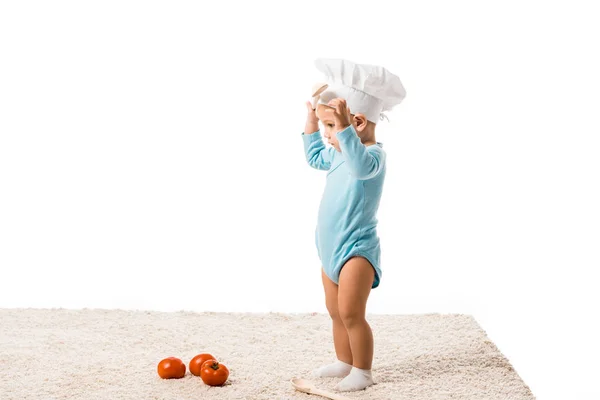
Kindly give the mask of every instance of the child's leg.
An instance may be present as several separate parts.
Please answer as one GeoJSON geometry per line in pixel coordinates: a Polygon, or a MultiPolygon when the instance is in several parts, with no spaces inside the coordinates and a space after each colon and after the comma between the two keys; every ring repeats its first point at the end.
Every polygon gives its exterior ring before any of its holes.
{"type": "Polygon", "coordinates": [[[326,300],[326,306],[332,321],[333,335],[335,351],[338,359],[350,365],[353,363],[353,358],[350,345],[348,333],[339,314],[338,303],[338,287],[333,281],[332,282],[322,269],[322,278],[326,300]]]}
{"type": "Polygon", "coordinates": [[[336,355],[338,360],[335,363],[323,366],[313,371],[313,375],[320,377],[345,377],[351,370],[353,361],[348,334],[339,314],[338,305],[338,286],[322,271],[322,280],[325,293],[326,305],[329,314],[332,319],[333,331],[333,338],[336,355]]]}
{"type": "Polygon", "coordinates": [[[373,355],[373,337],[371,329],[366,320],[366,304],[374,279],[374,270],[369,261],[362,257],[353,257],[343,267],[340,274],[338,293],[338,308],[341,319],[348,332],[353,360],[353,367],[351,373],[339,383],[336,389],[343,391],[361,390],[372,384],[371,370],[373,355]]]}

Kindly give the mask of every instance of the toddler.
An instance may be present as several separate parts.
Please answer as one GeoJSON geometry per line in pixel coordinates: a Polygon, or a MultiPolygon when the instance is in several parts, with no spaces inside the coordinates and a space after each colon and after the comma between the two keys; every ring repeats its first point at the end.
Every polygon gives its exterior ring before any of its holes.
{"type": "Polygon", "coordinates": [[[386,154],[375,136],[376,123],[385,116],[381,112],[390,110],[405,98],[405,91],[398,77],[381,67],[336,59],[316,59],[316,66],[327,76],[329,87],[322,93],[315,110],[310,102],[306,103],[308,114],[305,129],[302,134],[306,159],[311,167],[326,171],[326,185],[319,209],[315,237],[316,248],[322,264],[321,271],[327,309],[333,324],[333,340],[337,361],[312,371],[316,377],[344,377],[334,388],[339,391],[353,391],[365,389],[374,383],[371,372],[373,356],[373,335],[366,318],[366,303],[371,290],[379,285],[382,273],[380,265],[380,246],[377,234],[377,213],[386,172],[386,154]],[[320,133],[319,120],[324,127],[323,136],[331,146],[326,148],[320,133]]]}

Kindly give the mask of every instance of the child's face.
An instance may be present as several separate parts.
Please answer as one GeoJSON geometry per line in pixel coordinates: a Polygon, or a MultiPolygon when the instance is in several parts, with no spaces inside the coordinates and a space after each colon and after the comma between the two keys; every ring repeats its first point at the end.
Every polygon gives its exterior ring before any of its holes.
{"type": "MultiPolygon", "coordinates": [[[[332,112],[331,111],[332,109],[325,106],[319,103],[316,110],[316,114],[318,118],[323,125],[324,129],[323,135],[331,146],[335,148],[339,152],[341,152],[337,138],[336,133],[341,130],[339,127],[336,127],[332,112]]],[[[351,116],[354,117],[354,115],[351,116]]]]}

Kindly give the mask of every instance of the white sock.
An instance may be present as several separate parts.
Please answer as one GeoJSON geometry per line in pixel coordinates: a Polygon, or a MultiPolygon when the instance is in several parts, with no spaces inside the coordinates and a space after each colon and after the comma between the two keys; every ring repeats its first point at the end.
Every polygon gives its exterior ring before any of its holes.
{"type": "Polygon", "coordinates": [[[341,381],[336,385],[335,389],[342,392],[355,391],[362,390],[374,383],[372,377],[371,370],[366,370],[353,367],[352,368],[348,376],[347,376],[341,381]]]}
{"type": "Polygon", "coordinates": [[[341,378],[347,376],[350,372],[353,366],[351,365],[339,360],[335,360],[337,361],[333,363],[328,365],[323,366],[312,371],[313,376],[320,377],[337,377],[341,378]]]}

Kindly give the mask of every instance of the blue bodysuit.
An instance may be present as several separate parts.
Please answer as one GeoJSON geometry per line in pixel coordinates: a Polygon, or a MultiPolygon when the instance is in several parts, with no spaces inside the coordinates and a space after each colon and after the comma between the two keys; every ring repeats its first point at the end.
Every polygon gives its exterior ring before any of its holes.
{"type": "Polygon", "coordinates": [[[381,280],[380,255],[380,243],[376,231],[377,221],[376,214],[379,206],[386,169],[386,156],[381,143],[369,146],[363,145],[352,124],[351,125],[336,134],[341,152],[336,151],[334,147],[326,148],[319,131],[310,134],[302,133],[306,158],[311,167],[328,171],[325,189],[319,208],[317,225],[315,233],[315,241],[319,257],[326,275],[338,285],[340,272],[344,264],[353,256],[362,256],[370,262],[376,272],[372,288],[376,288],[381,280]]]}

